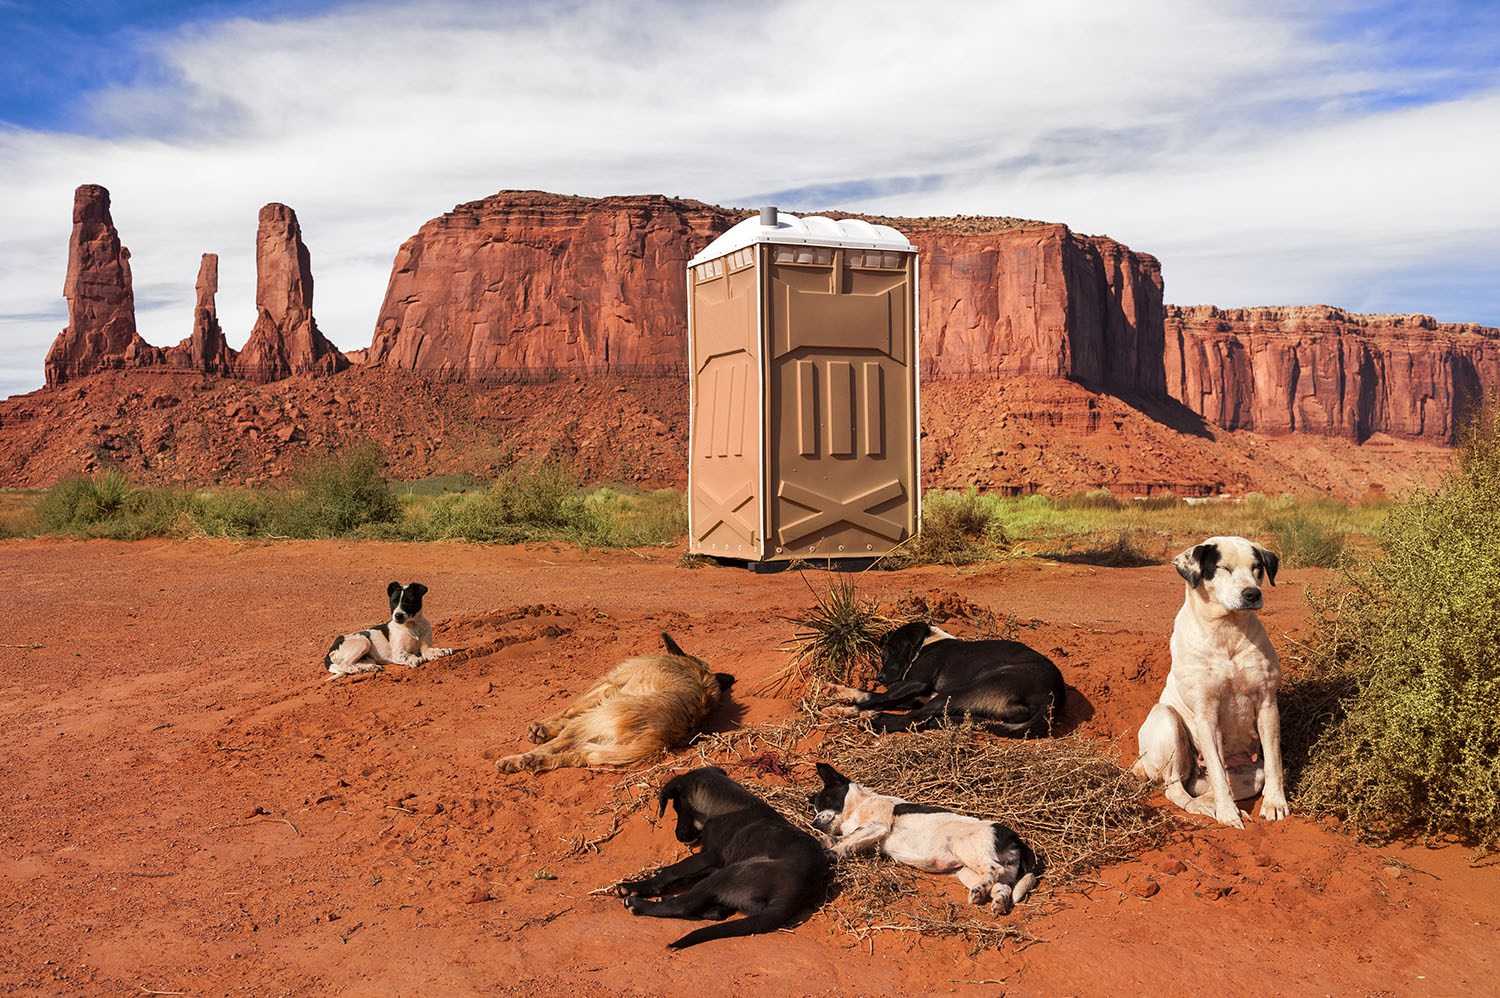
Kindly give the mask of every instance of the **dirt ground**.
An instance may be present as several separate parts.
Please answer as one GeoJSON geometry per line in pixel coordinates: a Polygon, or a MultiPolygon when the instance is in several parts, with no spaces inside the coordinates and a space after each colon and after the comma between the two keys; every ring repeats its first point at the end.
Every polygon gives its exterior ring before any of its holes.
{"type": "MultiPolygon", "coordinates": [[[[668,952],[683,923],[629,916],[617,899],[591,892],[683,853],[669,831],[637,813],[593,853],[571,847],[608,829],[612,789],[630,774],[604,771],[500,776],[492,760],[519,748],[527,721],[553,709],[622,657],[656,647],[660,630],[741,680],[713,723],[722,728],[785,716],[791,704],[753,697],[749,688],[783,664],[792,628],[780,615],[808,606],[819,573],[761,575],[724,567],[684,568],[676,554],[448,544],[161,542],[0,541],[10,605],[0,649],[0,913],[0,992],[43,995],[628,994],[1178,994],[1462,994],[1492,991],[1500,971],[1500,868],[1458,848],[1363,848],[1333,826],[1301,817],[1232,831],[1189,819],[1162,849],[1103,871],[1083,889],[1051,891],[1007,916],[1041,941],[973,953],[965,943],[887,932],[856,940],[818,912],[790,931],[668,952]],[[423,580],[439,642],[468,650],[452,659],[357,681],[325,682],[320,659],[332,635],[383,620],[385,582],[423,580]]],[[[886,596],[951,593],[1036,623],[1026,640],[1055,657],[1076,693],[1068,724],[1127,746],[1168,670],[1166,640],[1182,587],[1169,566],[1114,570],[1019,559],[974,571],[928,568],[863,576],[860,591],[886,596]]],[[[1305,618],[1303,592],[1320,574],[1285,570],[1263,617],[1285,656],[1305,618]]],[[[956,880],[935,877],[922,888],[962,900],[956,880]]]]}

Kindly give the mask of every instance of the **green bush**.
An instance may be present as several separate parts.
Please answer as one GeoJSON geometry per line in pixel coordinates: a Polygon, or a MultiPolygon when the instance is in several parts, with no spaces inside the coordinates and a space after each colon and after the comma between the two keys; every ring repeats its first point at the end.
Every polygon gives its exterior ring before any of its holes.
{"type": "Polygon", "coordinates": [[[405,532],[417,539],[457,539],[496,543],[511,543],[548,539],[570,540],[584,544],[604,544],[610,541],[609,524],[592,508],[568,469],[544,463],[529,469],[510,469],[483,492],[444,495],[426,506],[417,520],[406,525],[405,532]]]}
{"type": "Polygon", "coordinates": [[[35,506],[34,518],[40,532],[122,540],[184,534],[191,529],[192,496],[179,490],[136,488],[121,471],[111,470],[91,476],[76,476],[63,479],[42,495],[35,506]]]}
{"type": "Polygon", "coordinates": [[[602,544],[626,547],[671,545],[680,542],[687,532],[687,502],[682,494],[670,489],[662,489],[640,495],[625,494],[605,487],[587,496],[587,505],[599,525],[602,544]]]}
{"type": "Polygon", "coordinates": [[[285,497],[271,493],[231,490],[201,494],[196,500],[193,511],[194,523],[199,532],[209,536],[236,538],[252,538],[268,536],[273,533],[280,506],[285,504],[285,497]]]}
{"type": "Polygon", "coordinates": [[[273,503],[272,532],[298,538],[341,537],[367,526],[392,523],[400,518],[401,504],[383,475],[384,457],[375,444],[361,444],[344,452],[308,460],[292,474],[298,491],[282,503],[273,503]]]}
{"type": "Polygon", "coordinates": [[[853,578],[829,575],[827,589],[821,593],[808,583],[813,599],[812,607],[783,618],[794,626],[792,659],[787,664],[756,686],[752,693],[781,697],[815,692],[819,683],[858,684],[873,678],[879,670],[880,657],[879,638],[893,621],[881,614],[879,597],[860,598],[853,578]]]}
{"type": "Polygon", "coordinates": [[[1328,503],[1305,506],[1284,514],[1271,516],[1267,521],[1266,530],[1272,537],[1270,546],[1278,555],[1286,567],[1312,567],[1333,568],[1342,563],[1348,550],[1349,528],[1345,518],[1328,503]]]}
{"type": "Polygon", "coordinates": [[[91,476],[73,476],[61,480],[42,496],[36,509],[36,516],[41,529],[48,533],[62,533],[78,531],[124,515],[136,491],[124,474],[116,470],[110,470],[91,476]]]}
{"type": "Polygon", "coordinates": [[[1002,552],[1009,541],[1001,521],[995,500],[979,494],[974,486],[961,492],[933,490],[927,493],[923,503],[921,530],[892,561],[898,564],[929,564],[966,565],[993,558],[1002,552]]]}
{"type": "Polygon", "coordinates": [[[1500,569],[1500,410],[1492,409],[1468,430],[1458,451],[1457,468],[1436,492],[1421,493],[1390,511],[1375,556],[1348,569],[1341,581],[1314,602],[1320,618],[1305,671],[1292,678],[1287,699],[1296,705],[1303,685],[1343,693],[1330,704],[1324,699],[1324,723],[1308,735],[1308,760],[1295,782],[1295,799],[1303,808],[1342,816],[1366,837],[1383,838],[1406,834],[1457,838],[1490,850],[1500,845],[1500,569]]]}

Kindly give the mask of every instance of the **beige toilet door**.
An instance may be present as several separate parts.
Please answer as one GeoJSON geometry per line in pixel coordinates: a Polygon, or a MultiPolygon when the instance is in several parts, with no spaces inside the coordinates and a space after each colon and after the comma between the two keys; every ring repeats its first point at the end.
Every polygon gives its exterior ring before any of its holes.
{"type": "Polygon", "coordinates": [[[899,255],[899,269],[847,265],[849,261],[866,259],[859,251],[837,251],[827,264],[770,263],[767,310],[770,344],[770,493],[773,497],[770,536],[772,557],[857,557],[883,554],[908,537],[914,526],[915,403],[911,369],[910,256],[899,255]]]}

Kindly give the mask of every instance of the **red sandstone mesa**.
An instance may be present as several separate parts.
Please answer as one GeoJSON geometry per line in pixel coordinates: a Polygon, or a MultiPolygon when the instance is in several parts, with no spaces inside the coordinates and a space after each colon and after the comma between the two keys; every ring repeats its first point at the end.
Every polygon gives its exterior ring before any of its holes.
{"type": "Polygon", "coordinates": [[[313,281],[309,257],[294,210],[284,204],[270,203],[261,208],[257,235],[257,318],[250,337],[236,360],[236,373],[252,381],[273,381],[296,374],[330,374],[348,367],[348,360],[320,333],[313,315],[313,281]]]}
{"type": "Polygon", "coordinates": [[[1426,315],[1357,315],[1326,306],[1232,309],[1168,306],[1165,315],[1167,390],[1185,405],[1226,429],[1252,429],[1266,433],[1308,432],[1362,440],[1377,432],[1440,443],[1453,443],[1472,409],[1500,385],[1500,330],[1471,324],[1443,324],[1426,315]]]}
{"type": "MultiPolygon", "coordinates": [[[[544,375],[570,371],[676,371],[686,362],[684,269],[687,260],[747,213],[655,195],[589,199],[530,191],[499,193],[430,221],[400,247],[367,362],[461,377],[544,375]]],[[[922,251],[921,298],[924,368],[932,375],[984,376],[1042,373],[1128,393],[1161,394],[1161,279],[1158,261],[1103,237],[1079,237],[1063,225],[996,219],[971,220],[880,218],[916,239],[922,251]]]]}
{"type": "Polygon", "coordinates": [[[137,333],[128,249],[123,246],[111,217],[109,192],[101,186],[88,184],[76,188],[64,294],[68,303],[69,323],[56,339],[45,360],[46,383],[51,385],[106,369],[159,364],[162,352],[149,344],[137,333]]]}
{"type": "Polygon", "coordinates": [[[501,193],[463,206],[427,223],[400,247],[367,357],[369,363],[466,378],[540,376],[569,371],[660,373],[680,372],[686,362],[685,267],[692,255],[745,214],[700,203],[655,196],[590,199],[526,191],[501,193]]]}

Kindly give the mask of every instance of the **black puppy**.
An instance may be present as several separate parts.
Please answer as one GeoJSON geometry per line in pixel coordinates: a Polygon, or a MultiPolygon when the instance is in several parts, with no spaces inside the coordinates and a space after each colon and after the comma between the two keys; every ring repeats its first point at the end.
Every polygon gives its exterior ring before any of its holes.
{"type": "Polygon", "coordinates": [[[876,681],[886,690],[878,694],[830,684],[828,693],[848,706],[836,709],[853,716],[862,711],[909,710],[906,714],[878,713],[870,720],[876,732],[925,729],[947,720],[960,723],[966,715],[993,732],[1012,737],[1040,737],[1051,733],[1065,706],[1066,686],[1059,670],[1050,659],[1022,643],[1005,640],[960,640],[927,623],[913,622],[888,631],[880,640],[882,666],[876,681]]]}
{"type": "Polygon", "coordinates": [[[713,939],[770,932],[785,926],[799,913],[816,905],[825,894],[828,866],[824,851],[813,837],[795,827],[758,797],[732,780],[719,767],[704,767],[676,776],[662,787],[658,799],[663,816],[670,800],[676,810],[676,838],[683,843],[701,842],[701,851],[640,881],[620,883],[615,889],[633,915],[722,920],[739,911],[747,917],[694,930],[668,945],[677,950],[713,939]],[[682,893],[654,902],[678,887],[694,879],[698,881],[682,893]]]}

